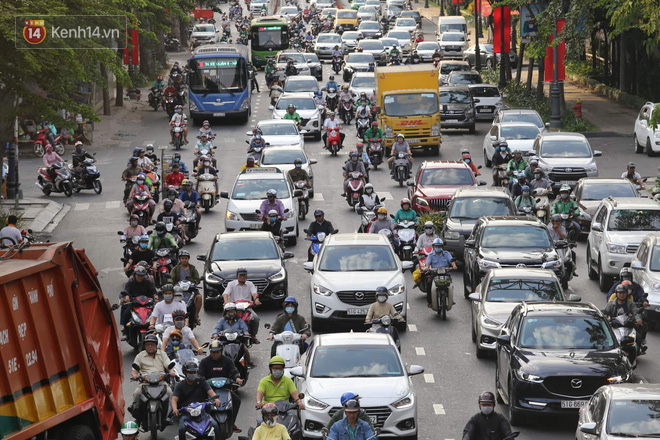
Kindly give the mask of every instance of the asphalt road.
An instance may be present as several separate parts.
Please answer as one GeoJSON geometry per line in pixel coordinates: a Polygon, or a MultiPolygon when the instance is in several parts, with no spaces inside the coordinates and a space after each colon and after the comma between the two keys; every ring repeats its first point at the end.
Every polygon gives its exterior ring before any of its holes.
{"type": "MultiPolygon", "coordinates": [[[[470,304],[462,298],[462,277],[458,273],[453,276],[457,304],[448,315],[447,321],[442,321],[426,307],[425,298],[419,290],[411,290],[413,283],[410,273],[406,273],[409,305],[409,331],[401,334],[403,360],[408,364],[420,364],[426,373],[412,379],[417,393],[419,439],[454,439],[460,437],[466,420],[478,410],[477,397],[483,390],[494,390],[494,359],[477,359],[470,337],[470,304]]],[[[73,206],[71,210],[53,233],[52,241],[74,241],[76,246],[84,248],[97,269],[105,295],[114,303],[126,280],[120,263],[121,247],[115,232],[127,226],[127,214],[121,205],[123,186],[119,177],[133,148],[147,144],[166,145],[169,141],[167,117],[163,111],[154,112],[145,106],[131,114],[121,128],[124,140],[114,147],[102,147],[114,141],[98,139],[90,151],[96,151],[104,189],[100,196],[87,190],[68,199],[59,193],[50,197],[73,206]]],[[[309,209],[323,208],[328,219],[343,232],[355,231],[359,224],[359,218],[341,197],[341,166],[346,157],[332,157],[322,150],[320,142],[306,139],[307,154],[319,161],[315,167],[316,194],[309,209]]],[[[213,129],[220,134],[216,140],[221,190],[229,190],[246,157],[245,133],[259,120],[270,118],[267,93],[260,73],[261,93],[253,96],[253,114],[249,124],[242,125],[232,121],[213,121],[213,129]]],[[[597,160],[601,176],[619,176],[625,169],[625,164],[634,159],[637,163],[638,171],[647,176],[654,176],[660,160],[635,156],[630,138],[590,138],[593,149],[603,150],[603,156],[597,160]]],[[[482,164],[481,143],[491,123],[479,122],[476,134],[453,130],[443,131],[443,142],[439,156],[415,155],[415,166],[426,160],[457,160],[461,148],[469,148],[477,164],[482,164]]],[[[243,399],[243,407],[237,423],[245,432],[256,416],[253,406],[257,383],[267,372],[270,344],[266,341],[250,349],[257,364],[247,384],[240,392],[243,399]]],[[[303,311],[310,309],[309,276],[303,269],[308,243],[302,240],[290,249],[296,257],[287,264],[289,272],[289,294],[297,297],[303,311]]],[[[521,430],[524,437],[539,439],[553,439],[573,436],[577,418],[539,419],[521,430]]],[[[187,248],[194,256],[205,254],[214,235],[224,231],[223,220],[226,204],[224,200],[202,219],[200,235],[187,248]]],[[[583,300],[603,307],[605,298],[594,281],[589,280],[586,273],[584,243],[578,246],[579,277],[572,280],[569,289],[581,295],[583,300]]],[[[407,187],[399,188],[384,169],[370,174],[377,193],[388,198],[387,207],[394,212],[398,208],[398,200],[406,196],[407,187]]],[[[648,335],[649,354],[640,359],[637,375],[651,382],[660,380],[660,372],[657,351],[660,346],[658,333],[648,335]]],[[[26,197],[46,198],[33,184],[34,172],[41,159],[21,159],[23,189],[26,197]]],[[[201,311],[202,326],[194,330],[199,341],[207,341],[220,313],[201,311]]],[[[130,377],[129,369],[136,353],[126,343],[122,343],[125,379],[130,377]]],[[[280,310],[258,309],[263,323],[272,322],[280,310]]],[[[345,154],[355,142],[355,126],[347,129],[345,154]]],[[[191,166],[193,144],[189,144],[181,151],[185,162],[191,166]]],[[[124,393],[128,405],[135,385],[126,379],[124,393]]],[[[177,433],[171,426],[159,438],[171,438],[177,433]]],[[[185,61],[189,54],[181,52],[172,56],[173,60],[185,61]]],[[[425,21],[424,26],[428,38],[433,38],[433,27],[425,21]]],[[[489,170],[483,169],[486,180],[490,183],[489,170]]],[[[327,81],[329,68],[326,63],[324,77],[327,81]]],[[[191,127],[191,140],[197,128],[191,127]]],[[[503,405],[496,409],[506,412],[503,405]]],[[[263,328],[260,337],[265,339],[263,328]]]]}

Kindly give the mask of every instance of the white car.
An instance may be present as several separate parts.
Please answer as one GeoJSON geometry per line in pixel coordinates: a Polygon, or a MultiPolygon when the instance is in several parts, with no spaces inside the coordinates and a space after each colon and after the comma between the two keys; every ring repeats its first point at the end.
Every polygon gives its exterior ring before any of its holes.
{"type": "Polygon", "coordinates": [[[534,142],[537,136],[540,132],[537,126],[531,123],[525,122],[508,122],[494,125],[486,134],[483,141],[483,147],[484,161],[488,167],[490,166],[494,151],[493,144],[503,139],[506,140],[511,151],[517,150],[521,151],[524,155],[532,151],[534,142]]]}
{"type": "Polygon", "coordinates": [[[438,39],[444,59],[462,59],[463,55],[463,51],[467,49],[468,43],[465,35],[463,32],[451,31],[449,32],[444,32],[438,39]]]}
{"type": "Polygon", "coordinates": [[[292,60],[294,65],[298,71],[298,75],[310,75],[310,68],[303,54],[297,51],[291,50],[285,50],[287,51],[282,51],[277,54],[276,63],[277,68],[283,71],[286,69],[287,64],[288,60],[292,60]]]}
{"type": "Polygon", "coordinates": [[[287,77],[285,81],[283,91],[285,96],[286,96],[292,93],[307,93],[311,95],[320,90],[318,82],[315,77],[308,75],[298,75],[287,77]]]}
{"type": "Polygon", "coordinates": [[[414,33],[417,28],[417,23],[414,18],[406,17],[400,17],[396,19],[394,28],[400,30],[405,30],[409,31],[411,35],[414,33]]]}
{"type": "Polygon", "coordinates": [[[332,53],[336,45],[340,49],[342,43],[340,35],[335,33],[322,33],[317,36],[314,47],[314,51],[319,59],[332,59],[332,53]]]}
{"type": "Polygon", "coordinates": [[[387,60],[387,54],[385,48],[383,44],[380,40],[372,39],[368,39],[366,40],[361,40],[358,44],[358,51],[365,53],[370,53],[374,58],[378,65],[386,66],[387,60]]]}
{"type": "Polygon", "coordinates": [[[267,0],[253,0],[250,4],[250,9],[249,7],[250,12],[257,13],[261,11],[261,7],[265,5],[268,9],[268,4],[267,0]]]}
{"type": "Polygon", "coordinates": [[[389,31],[387,35],[388,38],[392,38],[396,39],[398,43],[398,47],[399,51],[403,53],[407,53],[411,51],[411,36],[408,30],[400,29],[395,28],[389,31]]]}
{"type": "Polygon", "coordinates": [[[363,91],[368,96],[372,95],[375,88],[375,78],[374,73],[370,72],[358,72],[353,75],[349,86],[349,90],[352,94],[356,100],[360,95],[363,91]]]}
{"type": "Polygon", "coordinates": [[[290,177],[275,167],[246,168],[238,175],[231,192],[221,192],[220,196],[228,200],[225,218],[225,228],[226,232],[249,230],[261,230],[263,222],[255,211],[259,209],[266,196],[268,190],[273,189],[277,190],[277,198],[282,201],[284,208],[288,210],[286,217],[282,222],[282,232],[290,245],[295,245],[299,234],[298,215],[298,202],[296,198],[303,194],[301,190],[294,190],[290,177]]]}
{"type": "Polygon", "coordinates": [[[431,62],[434,54],[436,50],[440,50],[439,42],[431,41],[424,41],[418,43],[415,48],[418,54],[421,58],[422,62],[431,62]]]}
{"type": "Polygon", "coordinates": [[[639,284],[647,295],[650,306],[645,310],[649,319],[655,322],[660,321],[660,233],[654,232],[647,235],[642,241],[637,251],[634,255],[631,262],[631,266],[633,277],[633,281],[639,284]]]}
{"type": "Polygon", "coordinates": [[[390,51],[393,47],[395,43],[398,47],[399,45],[399,41],[395,38],[385,37],[387,38],[382,38],[379,40],[383,43],[386,53],[390,54],[389,53],[390,51]]]}
{"type": "Polygon", "coordinates": [[[654,130],[650,123],[650,119],[655,108],[658,104],[657,103],[647,102],[640,111],[634,125],[634,144],[636,153],[642,153],[645,149],[648,156],[650,157],[654,156],[656,152],[660,152],[660,127],[654,130]]]}
{"type": "Polygon", "coordinates": [[[468,87],[475,102],[476,115],[477,119],[493,119],[497,111],[504,107],[501,94],[498,87],[496,85],[486,84],[470,84],[468,87]]]}
{"type": "MultiPolygon", "coordinates": [[[[309,159],[304,150],[299,146],[284,146],[272,147],[272,146],[264,149],[258,163],[259,167],[275,167],[286,173],[287,173],[295,167],[294,160],[301,159],[302,163],[302,169],[307,172],[313,185],[313,173],[311,165],[317,163],[317,159],[309,159]]],[[[310,197],[313,197],[313,186],[310,192],[310,197]]]]}
{"type": "Polygon", "coordinates": [[[362,20],[357,30],[362,33],[365,38],[374,39],[379,39],[382,35],[382,30],[379,22],[375,21],[368,21],[362,20]]]}
{"type": "Polygon", "coordinates": [[[317,0],[315,4],[316,4],[317,9],[321,10],[321,11],[325,9],[326,8],[332,7],[336,5],[336,3],[331,0],[317,0]]]}
{"type": "Polygon", "coordinates": [[[349,53],[354,52],[360,39],[364,38],[362,34],[358,31],[345,31],[342,35],[342,43],[340,47],[342,51],[345,55],[349,53]]]}
{"type": "Polygon", "coordinates": [[[412,263],[408,261],[400,262],[388,240],[383,234],[344,233],[331,235],[325,239],[320,251],[313,261],[304,263],[303,268],[311,273],[310,290],[312,306],[311,324],[315,332],[330,325],[334,327],[342,323],[362,323],[369,307],[375,300],[376,287],[385,286],[390,294],[389,301],[402,316],[406,316],[407,293],[403,270],[412,268],[412,263]]]}
{"type": "MultiPolygon", "coordinates": [[[[306,131],[298,129],[297,125],[294,120],[273,119],[268,120],[262,120],[257,123],[257,127],[262,131],[263,140],[271,146],[299,146],[300,148],[304,148],[304,135],[306,131]]],[[[252,131],[245,132],[248,136],[252,136],[252,131]]]]}
{"type": "Polygon", "coordinates": [[[214,44],[218,42],[218,36],[219,30],[217,30],[213,24],[198,24],[193,27],[191,35],[191,40],[196,40],[201,44],[214,44]]]}
{"type": "Polygon", "coordinates": [[[315,136],[318,141],[321,137],[321,128],[322,126],[321,115],[312,97],[307,93],[293,93],[280,96],[273,110],[272,119],[283,119],[289,105],[292,104],[296,107],[296,111],[302,120],[300,128],[315,136]]]}
{"type": "Polygon", "coordinates": [[[295,367],[291,370],[297,390],[305,395],[304,402],[306,410],[300,412],[304,438],[319,438],[323,436],[321,430],[341,407],[340,396],[348,390],[360,396],[360,405],[371,419],[374,426],[380,429],[379,438],[417,438],[418,419],[417,414],[417,400],[413,386],[411,376],[423,373],[424,369],[418,365],[406,367],[390,335],[381,333],[332,333],[315,336],[301,360],[301,366],[295,367]]]}
{"type": "Polygon", "coordinates": [[[377,21],[379,14],[379,9],[373,6],[365,6],[367,5],[359,7],[358,12],[358,19],[362,21],[377,21]]]}
{"type": "Polygon", "coordinates": [[[291,18],[298,17],[300,13],[300,11],[297,7],[293,6],[283,6],[280,10],[280,16],[285,16],[290,20],[291,18]]]}

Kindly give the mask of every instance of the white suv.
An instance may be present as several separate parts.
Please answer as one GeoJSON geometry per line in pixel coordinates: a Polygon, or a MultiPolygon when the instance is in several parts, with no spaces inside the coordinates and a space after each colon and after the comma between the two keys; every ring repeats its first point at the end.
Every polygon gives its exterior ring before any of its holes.
{"type": "Polygon", "coordinates": [[[645,149],[648,157],[653,157],[655,153],[660,151],[660,127],[654,130],[650,123],[650,119],[655,108],[658,104],[657,103],[647,102],[640,111],[634,123],[634,145],[636,153],[642,153],[645,149]]]}
{"type": "Polygon", "coordinates": [[[316,332],[323,328],[342,323],[362,323],[370,305],[376,301],[376,289],[381,286],[387,287],[390,295],[388,300],[401,315],[405,317],[407,312],[406,284],[402,270],[412,269],[412,263],[408,261],[401,262],[395,253],[387,238],[382,234],[345,233],[331,235],[326,238],[320,251],[313,261],[304,263],[303,268],[311,273],[310,289],[312,312],[312,328],[316,332]]]}
{"type": "Polygon", "coordinates": [[[633,280],[641,286],[644,292],[648,294],[648,299],[650,306],[646,309],[647,317],[652,321],[656,323],[660,321],[660,233],[653,232],[647,235],[641,243],[639,248],[633,257],[631,265],[633,280]]]}
{"type": "Polygon", "coordinates": [[[587,256],[588,274],[590,279],[598,278],[601,291],[606,292],[610,289],[614,277],[618,276],[621,269],[630,263],[644,237],[651,232],[660,231],[660,205],[657,201],[647,198],[615,198],[610,196],[602,201],[593,218],[587,242],[587,256]]]}

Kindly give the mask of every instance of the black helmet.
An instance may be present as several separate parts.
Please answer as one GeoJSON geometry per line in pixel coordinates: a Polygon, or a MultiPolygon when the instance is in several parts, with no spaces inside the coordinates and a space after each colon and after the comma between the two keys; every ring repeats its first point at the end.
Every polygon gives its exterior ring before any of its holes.
{"type": "Polygon", "coordinates": [[[483,403],[495,405],[495,397],[493,393],[489,391],[485,391],[480,394],[478,401],[479,404],[483,404],[483,403]]]}
{"type": "Polygon", "coordinates": [[[181,158],[181,154],[177,152],[178,153],[174,153],[174,158],[179,158],[179,159],[181,158]]]}
{"type": "Polygon", "coordinates": [[[158,337],[154,334],[149,334],[145,336],[144,340],[144,344],[151,342],[158,344],[158,337]]]}
{"type": "Polygon", "coordinates": [[[134,275],[139,276],[145,276],[147,275],[147,271],[144,267],[140,266],[137,266],[134,271],[134,275]]]}
{"type": "Polygon", "coordinates": [[[244,267],[239,267],[236,272],[237,276],[243,274],[247,275],[247,269],[244,267]]]}
{"type": "Polygon", "coordinates": [[[222,351],[223,347],[223,344],[219,341],[215,340],[211,342],[209,346],[209,351],[211,352],[215,352],[222,351]]]}
{"type": "Polygon", "coordinates": [[[322,216],[324,215],[324,211],[320,209],[316,209],[318,210],[315,210],[314,215],[315,217],[322,216]]]}
{"type": "Polygon", "coordinates": [[[381,286],[376,289],[376,297],[378,297],[380,295],[384,295],[389,296],[389,293],[387,288],[383,286],[381,286]]]}
{"type": "Polygon", "coordinates": [[[155,228],[156,232],[165,232],[166,230],[166,226],[164,222],[160,221],[156,223],[155,228]]]}
{"type": "Polygon", "coordinates": [[[168,191],[168,196],[171,196],[178,197],[178,191],[176,189],[172,188],[171,187],[168,191]]]}
{"type": "Polygon", "coordinates": [[[173,292],[174,288],[175,287],[171,284],[170,283],[166,284],[161,287],[161,291],[162,293],[170,291],[173,292]]]}
{"type": "Polygon", "coordinates": [[[170,209],[173,205],[173,201],[169,199],[165,199],[163,203],[164,207],[170,207],[170,209]]]}
{"type": "Polygon", "coordinates": [[[302,164],[302,160],[301,158],[297,158],[294,160],[294,164],[302,164]]]}
{"type": "Polygon", "coordinates": [[[622,281],[625,280],[632,281],[632,273],[629,267],[625,267],[621,269],[620,274],[620,278],[622,281]]]}
{"type": "Polygon", "coordinates": [[[192,361],[187,361],[183,366],[183,373],[192,372],[196,373],[198,371],[198,367],[196,363],[192,361]]]}
{"type": "Polygon", "coordinates": [[[189,251],[188,251],[184,249],[179,252],[179,258],[183,257],[184,256],[190,257],[190,255],[189,251]]]}

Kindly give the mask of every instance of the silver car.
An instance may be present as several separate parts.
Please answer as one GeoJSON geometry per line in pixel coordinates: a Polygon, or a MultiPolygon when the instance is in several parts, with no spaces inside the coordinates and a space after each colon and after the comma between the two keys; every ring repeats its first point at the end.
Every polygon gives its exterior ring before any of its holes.
{"type": "Polygon", "coordinates": [[[660,321],[660,233],[656,232],[652,232],[645,237],[640,245],[631,262],[631,267],[633,275],[633,281],[639,284],[648,295],[648,300],[650,305],[646,310],[648,318],[654,322],[660,321]]]}
{"type": "Polygon", "coordinates": [[[484,160],[487,166],[491,166],[492,158],[494,154],[494,144],[498,143],[502,140],[506,140],[511,151],[518,150],[527,155],[533,150],[533,145],[537,135],[540,133],[538,127],[532,123],[524,122],[509,122],[505,123],[499,123],[492,126],[490,130],[486,134],[483,141],[483,148],[484,160]]]}
{"type": "Polygon", "coordinates": [[[408,17],[400,17],[396,19],[395,25],[395,29],[406,30],[413,34],[418,27],[416,22],[414,18],[408,17]]]}
{"type": "Polygon", "coordinates": [[[463,51],[467,49],[467,42],[465,34],[462,32],[444,32],[438,39],[443,55],[445,59],[462,59],[463,55],[463,51]]]}
{"type": "Polygon", "coordinates": [[[451,72],[456,71],[463,71],[467,72],[471,71],[471,67],[467,62],[454,60],[444,60],[439,63],[439,85],[448,85],[448,78],[451,72]]]}
{"type": "Polygon", "coordinates": [[[332,59],[332,52],[335,46],[341,47],[341,35],[334,33],[322,33],[317,36],[314,47],[314,51],[319,58],[320,59],[332,59]]]}
{"type": "Polygon", "coordinates": [[[194,26],[191,35],[191,40],[197,40],[201,44],[213,44],[218,42],[218,36],[219,30],[216,29],[213,24],[199,24],[194,26]]]}
{"type": "Polygon", "coordinates": [[[352,78],[349,87],[349,91],[353,94],[355,101],[359,97],[361,93],[365,93],[368,97],[372,94],[374,89],[376,88],[375,83],[375,76],[373,72],[359,72],[354,74],[352,78]]]}
{"type": "Polygon", "coordinates": [[[436,50],[440,51],[440,47],[438,43],[434,41],[425,41],[417,43],[416,48],[418,54],[421,58],[422,62],[431,62],[434,54],[436,50]]]}
{"type": "Polygon", "coordinates": [[[374,21],[378,20],[379,13],[377,8],[373,6],[368,6],[364,5],[366,6],[361,6],[358,10],[358,18],[362,21],[374,21]]]}
{"type": "Polygon", "coordinates": [[[475,100],[476,115],[478,119],[493,119],[497,111],[503,108],[504,104],[498,86],[490,84],[474,84],[468,86],[472,95],[475,100]]]}
{"type": "Polygon", "coordinates": [[[390,335],[381,333],[336,333],[316,335],[300,361],[306,367],[298,366],[291,370],[297,390],[304,394],[305,411],[300,412],[304,438],[319,438],[323,436],[321,431],[337,411],[341,409],[340,396],[348,390],[360,395],[360,405],[371,419],[373,425],[381,430],[378,437],[416,438],[418,425],[417,410],[417,400],[410,376],[422,374],[424,370],[419,364],[406,367],[390,335]]]}
{"type": "Polygon", "coordinates": [[[321,125],[322,127],[321,115],[312,97],[307,93],[294,93],[280,96],[274,108],[272,115],[272,119],[283,119],[289,105],[292,104],[296,106],[296,111],[300,116],[302,120],[301,129],[305,130],[309,133],[314,135],[317,140],[321,138],[321,125]]]}
{"type": "Polygon", "coordinates": [[[342,38],[341,50],[345,55],[349,53],[354,52],[360,40],[365,37],[358,31],[347,31],[342,34],[341,40],[342,38]]]}
{"type": "Polygon", "coordinates": [[[411,36],[409,31],[400,29],[393,29],[388,32],[387,37],[390,38],[395,38],[397,41],[399,50],[403,53],[407,53],[411,51],[411,36]]]}
{"type": "Polygon", "coordinates": [[[283,51],[278,53],[276,61],[277,68],[283,71],[286,69],[287,64],[288,60],[293,60],[294,66],[298,71],[298,75],[310,75],[310,69],[303,54],[299,52],[291,50],[283,51]]]}
{"type": "Polygon", "coordinates": [[[260,157],[258,163],[259,167],[274,167],[280,169],[283,173],[288,173],[295,167],[294,162],[297,158],[302,160],[302,169],[307,172],[312,183],[310,191],[310,197],[313,197],[313,186],[314,178],[312,165],[317,163],[317,159],[309,159],[302,147],[294,145],[289,146],[282,146],[265,148],[260,157]]]}
{"type": "Polygon", "coordinates": [[[357,45],[359,53],[360,52],[372,54],[378,65],[385,65],[387,62],[387,55],[384,44],[379,40],[370,40],[363,40],[359,41],[358,46],[357,45]]]}
{"type": "Polygon", "coordinates": [[[544,124],[543,120],[537,111],[532,109],[518,108],[513,108],[509,109],[502,109],[498,111],[493,120],[493,125],[500,122],[530,122],[535,124],[541,132],[545,131],[548,124],[544,124]]]}
{"type": "Polygon", "coordinates": [[[358,31],[362,33],[365,38],[374,39],[378,39],[382,36],[382,32],[380,24],[376,21],[361,21],[359,26],[358,31]]]}
{"type": "Polygon", "coordinates": [[[295,93],[301,93],[303,92],[312,94],[319,90],[320,90],[318,83],[315,77],[308,75],[298,75],[292,76],[286,78],[284,85],[284,94],[295,93]]]}

